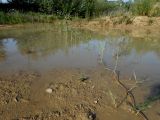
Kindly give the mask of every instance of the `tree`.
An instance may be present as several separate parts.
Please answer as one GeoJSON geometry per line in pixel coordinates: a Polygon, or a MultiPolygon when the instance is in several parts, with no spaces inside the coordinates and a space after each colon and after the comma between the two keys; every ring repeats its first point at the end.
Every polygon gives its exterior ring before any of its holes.
{"type": "Polygon", "coordinates": [[[48,13],[48,14],[53,12],[53,6],[54,0],[38,0],[34,3],[37,4],[39,7],[39,11],[46,13],[48,13]]]}

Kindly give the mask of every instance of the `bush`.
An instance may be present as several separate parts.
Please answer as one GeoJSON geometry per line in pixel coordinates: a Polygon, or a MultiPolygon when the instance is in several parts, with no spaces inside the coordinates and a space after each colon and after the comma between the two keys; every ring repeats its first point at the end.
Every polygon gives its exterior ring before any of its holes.
{"type": "Polygon", "coordinates": [[[150,12],[150,16],[160,16],[160,2],[158,3],[157,3],[154,5],[153,6],[150,12]]]}
{"type": "Polygon", "coordinates": [[[135,1],[132,6],[131,9],[132,13],[135,15],[152,16],[160,16],[160,3],[156,1],[159,1],[157,0],[135,0],[135,1]]]}
{"type": "Polygon", "coordinates": [[[35,13],[31,12],[25,13],[20,13],[16,11],[17,12],[8,13],[0,12],[0,24],[16,24],[30,22],[46,22],[50,23],[48,22],[53,22],[54,19],[55,21],[56,17],[53,15],[48,15],[40,13],[35,13]]]}
{"type": "Polygon", "coordinates": [[[147,15],[148,16],[152,6],[151,5],[151,0],[135,0],[135,2],[132,8],[132,12],[136,15],[147,15]]]}

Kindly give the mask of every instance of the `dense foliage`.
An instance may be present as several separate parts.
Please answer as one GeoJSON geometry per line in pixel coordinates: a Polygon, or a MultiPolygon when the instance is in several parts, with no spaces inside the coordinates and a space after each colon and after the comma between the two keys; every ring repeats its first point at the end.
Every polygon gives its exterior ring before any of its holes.
{"type": "Polygon", "coordinates": [[[88,17],[100,15],[102,14],[115,13],[115,11],[128,11],[136,15],[151,15],[158,16],[160,11],[159,0],[134,0],[130,0],[127,2],[123,2],[123,0],[117,0],[116,2],[104,0],[8,0],[9,5],[8,3],[4,8],[2,4],[0,7],[0,8],[7,9],[8,12],[10,8],[11,9],[14,9],[25,12],[28,11],[37,12],[41,12],[47,14],[53,14],[63,16],[71,16],[88,17]]]}
{"type": "Polygon", "coordinates": [[[89,16],[93,16],[96,10],[99,10],[97,9],[96,8],[96,3],[99,1],[95,0],[9,0],[8,3],[9,1],[10,8],[25,12],[28,11],[41,12],[47,14],[54,14],[62,16],[68,16],[66,15],[77,16],[84,17],[89,16]]]}
{"type": "Polygon", "coordinates": [[[34,20],[35,21],[45,21],[47,14],[49,17],[49,21],[53,19],[56,15],[57,18],[66,19],[71,19],[72,17],[87,18],[102,16],[102,15],[119,16],[126,15],[126,14],[130,16],[135,15],[156,16],[160,16],[160,1],[158,0],[134,0],[130,0],[127,2],[123,2],[123,0],[118,0],[113,2],[105,0],[8,0],[8,4],[4,4],[0,3],[0,14],[0,23],[16,23],[30,21],[34,20]],[[32,16],[33,13],[36,16],[32,16]]]}
{"type": "Polygon", "coordinates": [[[155,16],[159,16],[160,14],[160,6],[159,2],[160,2],[159,0],[135,0],[135,1],[132,6],[132,10],[133,14],[138,15],[155,16]]]}

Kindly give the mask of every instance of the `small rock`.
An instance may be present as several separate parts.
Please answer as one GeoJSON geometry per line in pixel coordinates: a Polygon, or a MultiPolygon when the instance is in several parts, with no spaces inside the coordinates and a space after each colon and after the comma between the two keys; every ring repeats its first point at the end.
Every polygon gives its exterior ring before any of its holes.
{"type": "Polygon", "coordinates": [[[47,88],[46,91],[46,92],[50,94],[54,91],[50,88],[47,88]]]}
{"type": "Polygon", "coordinates": [[[22,94],[18,93],[16,97],[14,99],[15,102],[19,102],[23,97],[22,98],[22,94]]]}
{"type": "Polygon", "coordinates": [[[96,100],[93,102],[96,104],[99,102],[96,100]]]}
{"type": "Polygon", "coordinates": [[[18,99],[16,98],[13,99],[14,102],[18,102],[18,99]]]}
{"type": "Polygon", "coordinates": [[[91,110],[88,114],[88,116],[89,120],[96,120],[96,113],[95,112],[91,112],[91,110]]]}

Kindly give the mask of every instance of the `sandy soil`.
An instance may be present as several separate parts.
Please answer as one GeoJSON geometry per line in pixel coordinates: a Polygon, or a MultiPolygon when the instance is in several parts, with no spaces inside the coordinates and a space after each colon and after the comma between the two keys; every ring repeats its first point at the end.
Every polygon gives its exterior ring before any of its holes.
{"type": "MultiPolygon", "coordinates": [[[[129,106],[125,103],[119,108],[115,108],[116,104],[121,101],[125,94],[125,90],[114,80],[113,80],[110,72],[105,70],[102,68],[97,68],[92,70],[70,69],[61,69],[53,70],[49,72],[45,73],[28,72],[24,71],[12,73],[0,73],[0,119],[3,120],[129,120],[144,120],[141,116],[135,114],[129,106]]],[[[153,108],[148,109],[145,113],[152,120],[158,120],[160,116],[158,112],[159,106],[160,104],[157,102],[152,105],[153,108]]],[[[134,91],[136,93],[135,96],[138,101],[143,101],[143,96],[148,94],[148,90],[144,87],[140,87],[134,91]]],[[[128,86],[134,82],[126,82],[129,80],[121,80],[128,86]]]]}
{"type": "Polygon", "coordinates": [[[110,17],[106,16],[106,17],[99,18],[87,21],[88,20],[70,21],[70,25],[73,27],[77,27],[85,29],[89,29],[89,30],[98,32],[99,33],[107,35],[110,30],[115,29],[113,30],[118,29],[120,30],[129,32],[133,37],[141,36],[147,33],[147,34],[149,33],[153,34],[152,33],[159,35],[160,31],[160,17],[153,17],[141,16],[137,16],[132,18],[132,17],[130,18],[132,22],[133,23],[127,24],[125,22],[121,21],[122,17],[110,17]]]}

